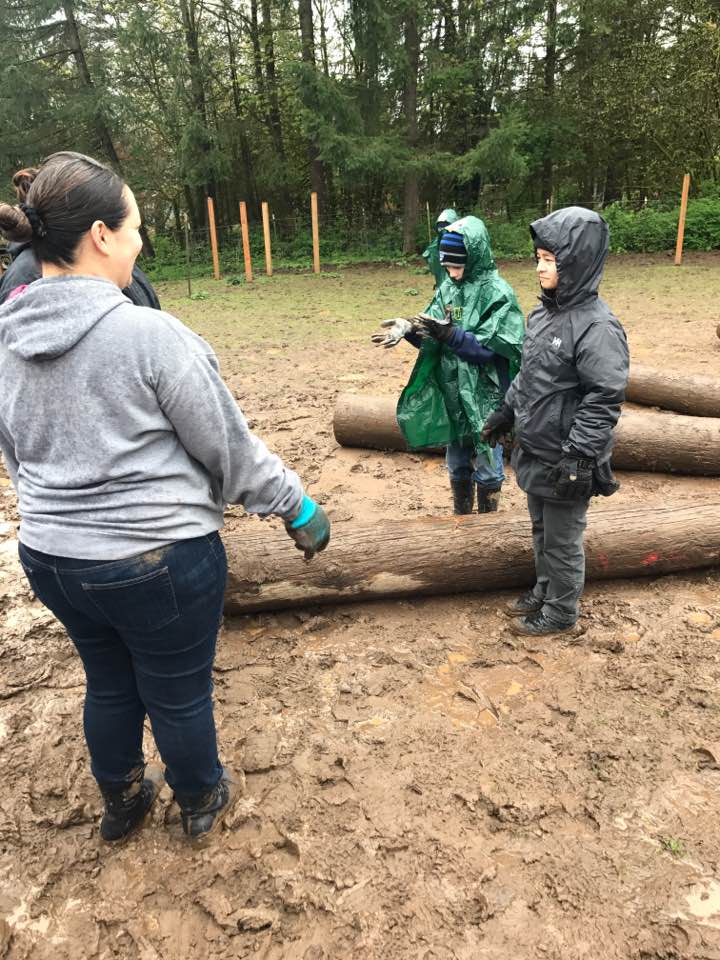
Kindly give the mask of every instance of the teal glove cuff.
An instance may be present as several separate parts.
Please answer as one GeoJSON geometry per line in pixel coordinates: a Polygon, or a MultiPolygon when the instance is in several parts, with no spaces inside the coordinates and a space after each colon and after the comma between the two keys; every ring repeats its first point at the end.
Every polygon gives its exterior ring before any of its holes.
{"type": "Polygon", "coordinates": [[[296,529],[305,525],[312,519],[317,509],[317,504],[309,496],[304,495],[301,505],[301,510],[297,517],[289,525],[292,529],[296,529]]]}

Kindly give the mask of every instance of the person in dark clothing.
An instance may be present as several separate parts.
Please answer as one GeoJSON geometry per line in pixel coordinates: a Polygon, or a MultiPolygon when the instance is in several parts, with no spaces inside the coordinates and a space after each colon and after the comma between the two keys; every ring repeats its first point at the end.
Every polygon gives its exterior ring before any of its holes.
{"type": "Polygon", "coordinates": [[[629,353],[624,328],[597,293],[610,244],[608,224],[594,211],[573,207],[554,212],[530,225],[542,292],[540,305],[529,315],[520,371],[507,392],[501,406],[487,419],[482,432],[486,442],[493,443],[514,429],[516,440],[512,461],[519,486],[526,492],[533,531],[537,583],[531,591],[507,605],[514,633],[540,635],[571,631],[576,623],[585,570],[583,536],[589,499],[594,495],[609,496],[619,488],[611,470],[613,432],[621,411],[629,371],[629,353]]]}
{"type": "MultiPolygon", "coordinates": [[[[42,276],[41,268],[30,244],[10,244],[11,264],[0,279],[0,306],[5,302],[13,290],[21,286],[28,285],[42,276]]],[[[162,309],[155,290],[147,277],[136,264],[133,268],[131,284],[122,291],[134,305],[150,307],[157,310],[162,309]]]]}
{"type": "MultiPolygon", "coordinates": [[[[0,306],[6,301],[12,292],[21,286],[28,285],[41,278],[42,274],[40,263],[32,248],[32,241],[21,243],[9,243],[8,248],[11,258],[10,266],[0,277],[0,306]]],[[[122,291],[134,305],[150,307],[157,310],[161,309],[158,297],[148,278],[138,266],[133,265],[131,284],[122,291]]],[[[28,191],[37,173],[37,168],[27,168],[17,172],[13,178],[13,185],[19,203],[25,202],[28,191]]]]}

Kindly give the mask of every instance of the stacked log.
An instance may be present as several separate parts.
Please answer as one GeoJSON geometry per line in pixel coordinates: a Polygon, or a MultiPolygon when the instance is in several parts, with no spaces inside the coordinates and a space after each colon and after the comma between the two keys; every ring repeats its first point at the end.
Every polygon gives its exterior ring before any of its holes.
{"type": "Polygon", "coordinates": [[[672,368],[661,369],[634,362],[631,366],[626,395],[628,401],[647,406],[656,406],[667,410],[700,417],[720,417],[720,380],[713,377],[674,372],[672,368]]]}
{"type": "MultiPolygon", "coordinates": [[[[283,532],[271,524],[257,524],[257,530],[224,535],[230,570],[226,594],[226,612],[245,613],[309,605],[516,588],[534,583],[531,525],[526,515],[496,514],[386,522],[336,524],[328,549],[306,563],[283,532]]],[[[698,503],[590,510],[586,536],[587,578],[598,579],[647,576],[710,567],[720,562],[720,499],[698,503]]]]}
{"type": "MultiPolygon", "coordinates": [[[[678,414],[631,410],[623,413],[616,429],[612,464],[619,469],[637,470],[711,476],[720,475],[720,418],[682,416],[678,414]]],[[[386,397],[371,397],[354,394],[341,394],[337,399],[333,424],[336,441],[344,446],[368,447],[381,450],[408,450],[395,416],[396,400],[386,397]]]]}

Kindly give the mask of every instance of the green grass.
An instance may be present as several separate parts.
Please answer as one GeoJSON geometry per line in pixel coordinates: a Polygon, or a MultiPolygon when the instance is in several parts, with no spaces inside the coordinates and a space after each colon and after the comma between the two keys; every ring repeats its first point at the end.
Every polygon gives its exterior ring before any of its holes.
{"type": "Polygon", "coordinates": [[[660,843],[663,849],[670,853],[673,857],[682,858],[685,854],[685,848],[682,840],[678,838],[668,837],[660,837],[660,843]]]}

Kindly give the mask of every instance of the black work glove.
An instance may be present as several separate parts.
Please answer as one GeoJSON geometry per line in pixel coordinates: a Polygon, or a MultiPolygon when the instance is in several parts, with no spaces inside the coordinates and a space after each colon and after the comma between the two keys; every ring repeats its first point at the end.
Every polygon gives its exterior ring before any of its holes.
{"type": "Polygon", "coordinates": [[[418,330],[422,336],[433,339],[441,343],[446,343],[452,334],[454,327],[452,320],[451,310],[446,309],[444,320],[439,320],[423,313],[417,315],[414,319],[418,326],[418,330]]]}
{"type": "Polygon", "coordinates": [[[294,540],[297,549],[303,551],[306,560],[312,559],[316,553],[325,549],[330,539],[331,526],[329,518],[321,506],[305,496],[299,517],[294,521],[285,521],[285,528],[289,536],[294,540]],[[307,513],[311,514],[308,519],[304,519],[307,513]],[[314,506],[314,511],[310,513],[311,506],[314,506]],[[297,525],[298,520],[304,521],[297,525]]]}
{"type": "Polygon", "coordinates": [[[484,442],[493,447],[511,432],[514,422],[514,412],[507,404],[503,403],[501,407],[494,411],[488,418],[482,428],[481,433],[481,438],[484,442]]]}
{"type": "Polygon", "coordinates": [[[551,480],[554,484],[555,495],[560,499],[567,500],[589,500],[592,495],[594,460],[581,458],[567,453],[551,471],[551,480]]]}

